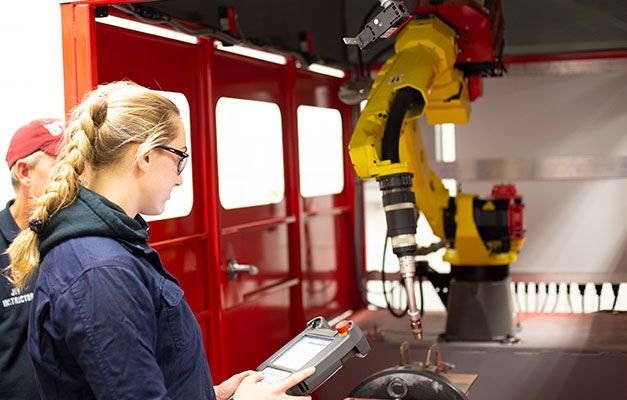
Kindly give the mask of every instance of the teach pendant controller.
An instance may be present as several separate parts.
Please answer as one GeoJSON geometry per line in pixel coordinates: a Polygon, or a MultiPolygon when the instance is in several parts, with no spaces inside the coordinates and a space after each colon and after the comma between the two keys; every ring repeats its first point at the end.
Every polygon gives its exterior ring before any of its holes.
{"type": "Polygon", "coordinates": [[[316,317],[307,323],[306,329],[285,345],[259,366],[256,370],[264,373],[264,379],[258,384],[271,384],[282,381],[293,373],[312,366],[316,368],[315,373],[287,391],[291,395],[305,395],[312,392],[341,368],[346,361],[354,356],[365,357],[369,351],[370,347],[360,328],[352,321],[341,321],[332,329],[323,317],[316,317]]]}

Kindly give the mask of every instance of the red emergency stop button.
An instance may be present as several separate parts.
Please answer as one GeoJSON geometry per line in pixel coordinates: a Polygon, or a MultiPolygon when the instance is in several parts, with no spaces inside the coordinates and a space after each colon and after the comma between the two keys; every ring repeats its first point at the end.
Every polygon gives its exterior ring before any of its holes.
{"type": "Polygon", "coordinates": [[[350,327],[350,323],[346,320],[343,320],[336,324],[335,329],[339,332],[339,336],[345,336],[347,333],[350,327]]]}

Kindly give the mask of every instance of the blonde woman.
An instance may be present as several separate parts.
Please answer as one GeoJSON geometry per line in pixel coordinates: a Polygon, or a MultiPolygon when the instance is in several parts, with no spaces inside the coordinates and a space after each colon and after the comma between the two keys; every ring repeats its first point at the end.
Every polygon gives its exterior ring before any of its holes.
{"type": "Polygon", "coordinates": [[[29,320],[29,346],[39,389],[43,399],[225,399],[232,396],[238,400],[287,398],[285,391],[311,374],[312,370],[301,371],[281,383],[270,385],[256,385],[263,375],[250,371],[242,372],[214,388],[204,351],[200,329],[175,278],[164,269],[156,252],[148,244],[147,224],[139,214],[155,215],[161,213],[173,187],[182,184],[181,174],[188,157],[184,131],[177,107],[163,96],[130,82],[118,82],[103,86],[90,94],[73,112],[71,121],[65,132],[66,149],[57,164],[53,177],[29,222],[29,227],[18,236],[8,250],[11,260],[9,268],[11,281],[17,287],[23,287],[38,273],[29,320]]]}

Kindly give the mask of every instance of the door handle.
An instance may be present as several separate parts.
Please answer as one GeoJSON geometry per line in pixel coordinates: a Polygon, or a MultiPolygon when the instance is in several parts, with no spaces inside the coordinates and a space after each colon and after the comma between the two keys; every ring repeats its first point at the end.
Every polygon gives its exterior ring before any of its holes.
{"type": "Polygon", "coordinates": [[[227,266],[227,272],[230,281],[236,279],[239,273],[247,273],[251,275],[256,275],[259,273],[259,269],[257,266],[245,264],[238,264],[235,259],[230,259],[227,266]]]}

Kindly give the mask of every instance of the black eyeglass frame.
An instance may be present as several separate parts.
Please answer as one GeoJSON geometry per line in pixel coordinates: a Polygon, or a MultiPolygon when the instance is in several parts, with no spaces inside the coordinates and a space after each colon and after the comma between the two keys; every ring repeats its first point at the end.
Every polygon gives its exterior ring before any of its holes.
{"type": "Polygon", "coordinates": [[[185,152],[179,150],[165,145],[159,145],[154,147],[157,148],[165,150],[174,154],[180,157],[180,159],[177,164],[177,175],[180,175],[184,169],[186,165],[189,154],[185,152]]]}

